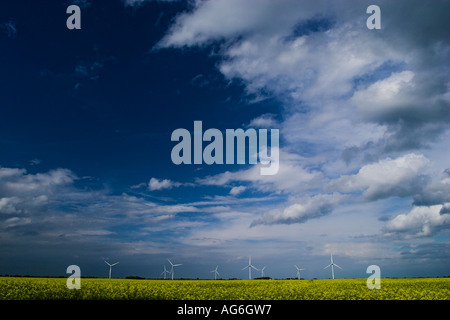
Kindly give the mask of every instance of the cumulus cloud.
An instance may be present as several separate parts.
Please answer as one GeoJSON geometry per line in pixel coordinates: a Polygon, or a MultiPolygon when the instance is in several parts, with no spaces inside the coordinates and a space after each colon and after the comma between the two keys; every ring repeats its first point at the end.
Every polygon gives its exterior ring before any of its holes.
{"type": "Polygon", "coordinates": [[[413,198],[414,202],[412,203],[417,206],[428,206],[450,202],[450,179],[447,177],[445,177],[439,181],[433,181],[423,187],[422,192],[416,194],[413,198]]]}
{"type": "Polygon", "coordinates": [[[420,154],[409,154],[395,159],[387,158],[379,161],[375,163],[366,165],[361,168],[357,174],[351,175],[345,175],[329,183],[329,188],[343,192],[363,191],[363,195],[364,199],[371,201],[395,196],[400,197],[412,196],[418,193],[420,193],[427,179],[423,172],[431,162],[427,158],[420,154]]]}
{"type": "MultiPolygon", "coordinates": [[[[377,152],[385,153],[397,150],[408,150],[426,147],[448,128],[450,121],[450,86],[443,83],[448,82],[437,74],[436,78],[426,72],[405,70],[405,71],[393,73],[390,77],[380,80],[363,89],[356,91],[350,101],[357,106],[360,116],[366,121],[388,125],[384,136],[376,142],[377,152]]],[[[364,151],[363,147],[358,151],[364,151]]]]}
{"type": "Polygon", "coordinates": [[[280,149],[280,160],[278,173],[274,175],[260,175],[260,164],[254,165],[249,168],[236,171],[228,171],[215,175],[197,179],[196,182],[201,185],[229,186],[234,182],[248,183],[251,188],[264,192],[283,193],[298,192],[302,190],[314,189],[318,187],[323,177],[319,171],[310,169],[303,164],[304,158],[298,155],[280,149]]]}
{"type": "Polygon", "coordinates": [[[20,213],[22,210],[17,207],[20,202],[20,200],[16,197],[2,197],[4,198],[0,198],[0,213],[9,214],[20,213]]]}
{"type": "Polygon", "coordinates": [[[450,228],[450,214],[442,212],[444,208],[448,208],[450,203],[442,205],[414,207],[409,213],[398,215],[391,220],[387,222],[385,227],[386,235],[393,235],[402,236],[406,238],[423,237],[432,236],[441,230],[450,228]]]}
{"type": "Polygon", "coordinates": [[[0,168],[0,213],[12,214],[27,213],[37,210],[38,211],[44,210],[49,202],[49,198],[54,198],[58,193],[71,185],[78,177],[71,171],[67,169],[55,169],[45,173],[28,174],[25,169],[13,168],[0,168]]]}
{"type": "MultiPolygon", "coordinates": [[[[270,95],[281,101],[283,108],[277,122],[285,144],[280,155],[280,169],[277,175],[261,177],[255,167],[210,176],[197,180],[198,184],[233,187],[235,182],[244,184],[247,189],[296,195],[300,192],[315,194],[312,190],[346,193],[370,201],[399,197],[411,197],[418,209],[440,204],[441,216],[447,209],[449,189],[444,180],[437,182],[431,172],[446,168],[437,168],[433,158],[424,156],[420,150],[432,148],[432,144],[448,130],[450,121],[449,40],[444,31],[450,27],[446,13],[450,8],[450,3],[441,1],[430,5],[422,1],[381,1],[382,15],[382,29],[375,32],[365,29],[367,1],[255,1],[213,0],[193,2],[190,10],[177,16],[166,34],[157,45],[157,49],[196,46],[206,47],[214,42],[214,52],[221,56],[216,68],[230,81],[237,79],[245,88],[250,97],[270,95]]],[[[307,197],[284,208],[270,211],[252,224],[269,224],[303,222],[309,219],[329,214],[339,203],[325,194],[307,197]]],[[[259,127],[274,124],[274,116],[263,114],[250,121],[249,126],[259,127]]],[[[446,224],[439,218],[434,220],[415,233],[431,234],[446,224]]],[[[400,223],[401,218],[390,221],[392,230],[411,220],[420,221],[415,210],[404,223],[400,223]]],[[[444,154],[437,150],[433,155],[438,158],[444,154]]]]}
{"type": "Polygon", "coordinates": [[[417,79],[415,73],[409,70],[393,73],[387,78],[377,81],[366,88],[356,91],[351,100],[357,105],[362,117],[370,121],[394,123],[401,119],[406,122],[443,121],[449,121],[450,117],[448,113],[450,100],[450,92],[446,86],[440,86],[440,92],[435,88],[430,88],[430,86],[436,86],[433,79],[429,79],[431,83],[423,81],[426,79],[417,79]],[[435,92],[430,95],[433,89],[435,92]]]}
{"type": "Polygon", "coordinates": [[[179,182],[175,182],[171,180],[167,179],[163,179],[159,180],[156,178],[152,177],[149,182],[148,185],[149,190],[151,191],[167,189],[171,189],[171,188],[180,186],[183,185],[179,182]]]}
{"type": "Polygon", "coordinates": [[[283,209],[276,209],[266,213],[262,217],[257,219],[252,222],[251,226],[254,226],[262,224],[266,225],[277,224],[282,224],[303,223],[310,219],[317,218],[330,214],[336,205],[343,199],[343,195],[335,193],[333,194],[322,194],[302,199],[295,203],[283,209]]]}
{"type": "Polygon", "coordinates": [[[144,187],[151,191],[168,190],[182,186],[194,186],[194,184],[189,182],[183,183],[175,181],[168,179],[160,179],[153,177],[148,181],[150,182],[146,183],[140,183],[136,185],[131,186],[131,189],[138,189],[144,187]]]}
{"type": "Polygon", "coordinates": [[[299,9],[302,5],[291,0],[275,3],[269,0],[251,0],[247,1],[231,0],[215,0],[211,1],[196,1],[194,4],[194,10],[189,13],[179,15],[164,38],[160,41],[159,46],[163,47],[193,45],[201,45],[212,40],[220,40],[224,38],[233,37],[245,33],[260,31],[270,32],[274,29],[290,27],[289,25],[295,23],[299,15],[303,14],[301,10],[294,10],[293,7],[299,9]],[[280,14],[274,15],[273,13],[275,9],[280,14]],[[270,24],[267,23],[267,18],[272,20],[270,24]]]}
{"type": "Polygon", "coordinates": [[[421,1],[383,1],[379,4],[383,9],[383,28],[378,32],[371,32],[365,28],[365,10],[369,4],[359,1],[334,2],[330,1],[236,1],[214,0],[194,2],[192,10],[179,15],[159,44],[159,48],[170,47],[201,46],[216,41],[221,44],[219,69],[227,79],[238,79],[243,82],[248,92],[254,95],[271,94],[282,100],[287,111],[282,127],[288,142],[295,145],[312,144],[316,152],[322,152],[328,148],[341,148],[347,163],[360,154],[367,154],[365,161],[390,152],[413,150],[426,147],[449,127],[449,79],[447,69],[441,67],[448,62],[449,40],[441,31],[450,25],[443,12],[450,10],[448,3],[439,2],[430,7],[421,1]]]}
{"type": "Polygon", "coordinates": [[[195,10],[178,16],[174,24],[159,44],[160,47],[177,47],[203,45],[212,41],[225,39],[232,40],[222,47],[223,60],[219,66],[220,71],[229,79],[238,78],[244,80],[248,91],[254,93],[262,89],[281,95],[288,95],[296,104],[301,100],[327,96],[333,97],[348,93],[352,88],[352,78],[373,71],[387,57],[378,50],[379,40],[359,26],[365,15],[356,15],[355,10],[350,8],[356,3],[335,4],[329,1],[259,1],[250,0],[244,1],[230,1],[216,0],[195,2],[195,10]],[[355,16],[340,17],[340,12],[352,12],[355,16]],[[347,6],[344,11],[340,6],[347,6]],[[240,41],[233,41],[239,37],[240,41]]]}

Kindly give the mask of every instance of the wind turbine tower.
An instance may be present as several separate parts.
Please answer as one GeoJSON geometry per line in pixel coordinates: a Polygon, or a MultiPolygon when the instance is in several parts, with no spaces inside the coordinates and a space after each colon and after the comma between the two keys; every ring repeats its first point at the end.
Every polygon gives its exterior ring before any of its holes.
{"type": "Polygon", "coordinates": [[[172,281],[174,278],[174,267],[180,266],[183,264],[174,264],[168,259],[167,259],[171,265],[171,271],[170,269],[171,276],[172,281]]]}
{"type": "Polygon", "coordinates": [[[261,270],[261,278],[265,277],[264,276],[264,271],[266,267],[265,265],[261,270]]]}
{"type": "Polygon", "coordinates": [[[334,274],[334,266],[335,266],[342,270],[342,268],[333,262],[333,257],[331,253],[331,263],[324,268],[325,269],[331,266],[332,274],[332,279],[335,279],[334,274]]]}
{"type": "Polygon", "coordinates": [[[109,279],[111,279],[111,275],[112,267],[118,264],[120,262],[118,262],[111,264],[106,261],[104,261],[109,267],[109,279]]]}
{"type": "Polygon", "coordinates": [[[217,280],[217,276],[221,276],[220,275],[218,271],[218,266],[216,266],[216,268],[210,272],[214,272],[214,280],[217,280]]]}
{"type": "Polygon", "coordinates": [[[248,268],[249,272],[249,278],[251,281],[251,270],[252,268],[258,271],[260,270],[258,269],[254,266],[251,263],[251,256],[249,256],[249,264],[241,270],[244,270],[248,268]]]}
{"type": "Polygon", "coordinates": [[[300,280],[301,279],[300,275],[300,271],[304,270],[306,269],[302,269],[300,268],[296,265],[294,265],[297,270],[297,279],[300,280]]]}
{"type": "Polygon", "coordinates": [[[164,279],[166,279],[166,274],[170,274],[170,271],[167,270],[165,265],[164,264],[164,269],[162,273],[160,274],[164,276],[164,279]]]}

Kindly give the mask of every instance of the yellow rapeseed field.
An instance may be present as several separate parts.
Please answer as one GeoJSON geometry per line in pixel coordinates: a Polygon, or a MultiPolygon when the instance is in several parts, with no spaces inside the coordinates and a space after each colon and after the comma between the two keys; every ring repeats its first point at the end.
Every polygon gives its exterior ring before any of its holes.
{"type": "Polygon", "coordinates": [[[433,300],[448,300],[450,296],[450,278],[381,279],[381,289],[369,290],[366,285],[366,279],[270,280],[144,280],[118,279],[103,279],[81,278],[81,289],[68,290],[65,278],[26,278],[0,277],[0,300],[59,300],[63,299],[116,300],[153,300],[157,299],[168,300],[356,300],[416,300],[420,299],[433,300]]]}

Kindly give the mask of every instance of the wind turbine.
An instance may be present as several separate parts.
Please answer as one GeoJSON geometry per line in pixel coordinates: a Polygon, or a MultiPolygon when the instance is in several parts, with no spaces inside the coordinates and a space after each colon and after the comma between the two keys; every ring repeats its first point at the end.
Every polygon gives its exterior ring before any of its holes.
{"type": "Polygon", "coordinates": [[[248,266],[245,267],[241,270],[244,270],[248,268],[249,272],[249,279],[251,279],[251,268],[255,269],[255,270],[259,271],[259,269],[258,269],[254,266],[251,264],[251,256],[249,256],[249,262],[248,266]]]}
{"type": "Polygon", "coordinates": [[[171,265],[171,270],[170,270],[172,281],[174,277],[174,267],[180,266],[183,264],[174,264],[168,259],[167,259],[171,265]]]}
{"type": "Polygon", "coordinates": [[[332,274],[332,279],[335,279],[334,274],[334,266],[335,266],[341,269],[342,271],[342,268],[336,264],[334,263],[333,262],[333,257],[331,253],[331,263],[324,268],[325,269],[331,266],[332,274]]]}
{"type": "Polygon", "coordinates": [[[220,275],[218,271],[218,266],[216,266],[216,268],[210,272],[214,272],[214,280],[215,280],[218,278],[216,277],[220,275]]]}
{"type": "Polygon", "coordinates": [[[297,270],[297,277],[299,281],[301,279],[300,275],[300,271],[302,270],[306,270],[304,269],[299,268],[297,265],[294,265],[297,270]]]}
{"type": "Polygon", "coordinates": [[[164,279],[166,279],[166,275],[167,273],[170,274],[170,271],[167,270],[165,265],[164,264],[164,269],[162,273],[160,274],[163,275],[164,275],[164,279]]]}
{"type": "Polygon", "coordinates": [[[261,270],[261,278],[265,277],[264,276],[264,271],[266,267],[265,265],[261,270]]]}
{"type": "Polygon", "coordinates": [[[112,267],[118,264],[120,262],[118,262],[111,264],[104,260],[104,261],[109,267],[109,279],[111,279],[111,275],[112,267]]]}

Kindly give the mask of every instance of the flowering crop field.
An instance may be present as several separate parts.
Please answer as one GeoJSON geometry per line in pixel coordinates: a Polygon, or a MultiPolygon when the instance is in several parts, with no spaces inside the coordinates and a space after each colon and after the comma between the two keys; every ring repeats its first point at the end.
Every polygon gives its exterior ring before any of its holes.
{"type": "Polygon", "coordinates": [[[146,280],[118,279],[103,279],[81,278],[81,289],[68,290],[65,278],[28,278],[0,277],[0,300],[62,300],[66,299],[113,300],[235,300],[371,300],[416,300],[421,299],[432,300],[450,300],[450,278],[381,279],[381,289],[369,290],[366,285],[366,279],[268,280],[146,280]]]}

